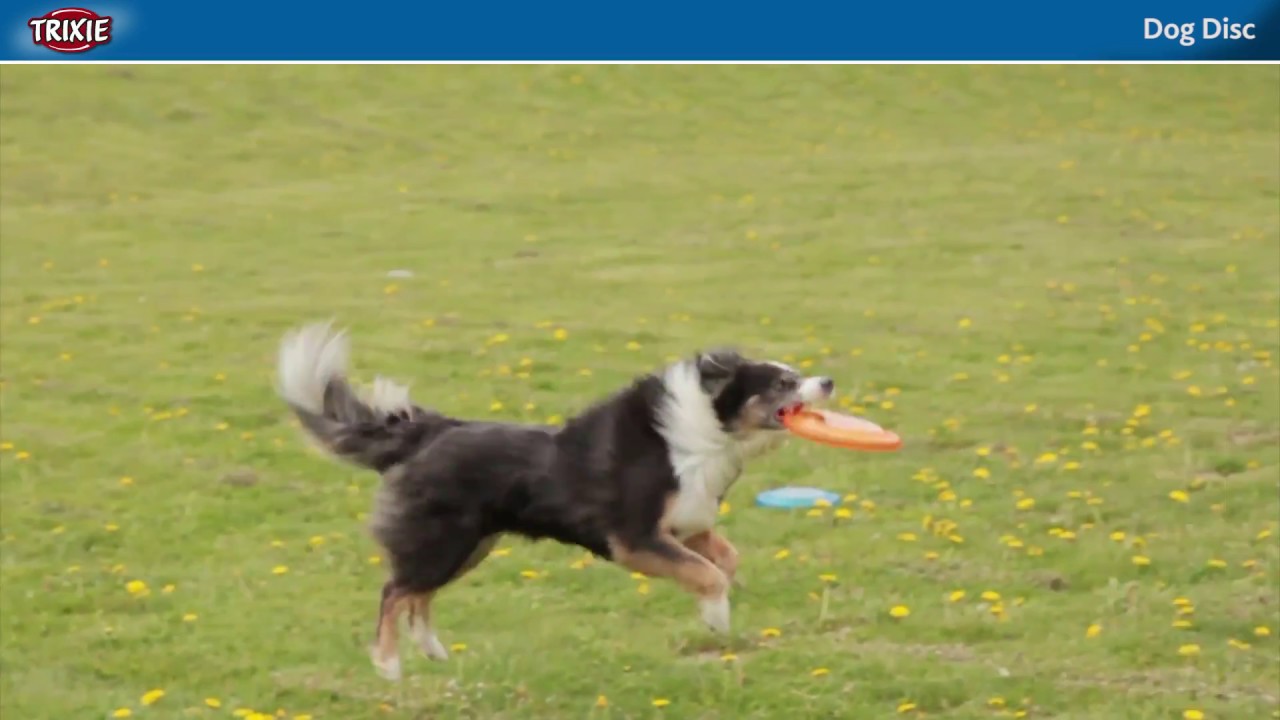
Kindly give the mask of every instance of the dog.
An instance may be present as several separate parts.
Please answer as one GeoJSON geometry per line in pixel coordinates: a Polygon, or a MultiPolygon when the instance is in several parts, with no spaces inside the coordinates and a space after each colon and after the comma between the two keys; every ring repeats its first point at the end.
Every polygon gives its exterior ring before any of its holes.
{"type": "Polygon", "coordinates": [[[556,427],[457,419],[413,403],[407,387],[379,375],[364,392],[358,392],[347,378],[349,345],[346,334],[320,322],[285,334],[278,355],[278,391],[311,439],[331,455],[382,475],[370,523],[371,534],[384,550],[391,573],[382,590],[371,658],[380,675],[397,680],[401,673],[398,646],[399,617],[407,614],[410,634],[428,658],[444,660],[449,656],[431,620],[431,605],[441,589],[478,565],[504,533],[577,546],[633,571],[673,581],[697,598],[702,621],[714,631],[727,632],[730,626],[729,592],[739,564],[736,548],[714,530],[721,502],[749,459],[776,448],[786,437],[783,414],[831,398],[835,385],[830,378],[805,376],[784,363],[749,360],[733,349],[699,352],[639,378],[556,427]]]}

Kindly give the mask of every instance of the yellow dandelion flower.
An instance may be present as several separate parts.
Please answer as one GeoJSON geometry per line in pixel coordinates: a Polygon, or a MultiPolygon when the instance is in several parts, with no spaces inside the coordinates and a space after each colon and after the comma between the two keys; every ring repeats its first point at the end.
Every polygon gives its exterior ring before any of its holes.
{"type": "Polygon", "coordinates": [[[774,559],[779,560],[785,559],[790,556],[791,552],[787,549],[782,549],[777,551],[774,555],[774,559]]]}
{"type": "Polygon", "coordinates": [[[825,573],[818,576],[820,580],[825,583],[833,583],[838,580],[838,576],[833,573],[825,573]]]}
{"type": "Polygon", "coordinates": [[[568,337],[568,331],[563,328],[557,328],[553,333],[554,340],[565,341],[568,337]]]}
{"type": "Polygon", "coordinates": [[[458,653],[465,652],[468,647],[466,643],[459,643],[461,642],[451,644],[450,649],[453,652],[458,653]]]}
{"type": "Polygon", "coordinates": [[[899,541],[906,542],[913,542],[917,541],[917,534],[910,532],[903,532],[905,533],[900,533],[897,537],[899,541]]]}
{"type": "Polygon", "coordinates": [[[1174,490],[1168,493],[1169,498],[1176,502],[1183,503],[1189,502],[1189,495],[1186,491],[1180,490],[1174,490]]]}
{"type": "Polygon", "coordinates": [[[595,706],[597,708],[605,708],[609,707],[609,702],[606,696],[601,694],[596,697],[595,706]]]}
{"type": "Polygon", "coordinates": [[[1016,506],[1017,510],[1030,510],[1034,508],[1036,502],[1034,498],[1024,498],[1017,501],[1016,506]]]}
{"type": "Polygon", "coordinates": [[[208,707],[214,709],[218,709],[222,707],[222,704],[221,700],[215,697],[209,697],[204,699],[204,704],[208,707]]]}
{"type": "Polygon", "coordinates": [[[295,714],[292,720],[313,720],[313,716],[309,714],[295,714]]]}
{"type": "Polygon", "coordinates": [[[1228,645],[1233,648],[1239,650],[1249,650],[1251,647],[1250,643],[1233,638],[1228,638],[1228,645]]]}
{"type": "Polygon", "coordinates": [[[133,713],[131,709],[122,707],[116,710],[112,714],[112,718],[127,718],[132,717],[133,713]]]}
{"type": "Polygon", "coordinates": [[[973,476],[980,479],[985,479],[989,478],[991,474],[989,469],[985,467],[980,467],[973,470],[972,473],[973,476]]]}
{"type": "Polygon", "coordinates": [[[1207,561],[1207,567],[1215,569],[1222,569],[1227,567],[1228,565],[1227,561],[1220,559],[1216,558],[1212,558],[1207,561]]]}
{"type": "Polygon", "coordinates": [[[142,696],[140,701],[145,706],[149,706],[159,701],[165,695],[165,691],[160,689],[153,689],[142,696]]]}
{"type": "Polygon", "coordinates": [[[824,667],[820,667],[812,670],[810,674],[814,677],[823,677],[829,675],[829,669],[824,667]]]}
{"type": "Polygon", "coordinates": [[[283,565],[279,565],[272,568],[272,573],[276,575],[283,575],[289,572],[288,567],[283,565]]]}
{"type": "Polygon", "coordinates": [[[1085,633],[1086,637],[1091,639],[1099,636],[1102,631],[1102,625],[1095,623],[1088,626],[1085,633]]]}
{"type": "Polygon", "coordinates": [[[1151,564],[1151,560],[1149,557],[1142,555],[1136,555],[1131,558],[1132,563],[1137,566],[1142,567],[1148,566],[1151,564]]]}
{"type": "Polygon", "coordinates": [[[728,663],[736,661],[738,658],[736,654],[730,652],[726,652],[721,655],[721,661],[728,663]]]}
{"type": "Polygon", "coordinates": [[[535,579],[540,577],[540,572],[533,570],[521,570],[520,576],[525,579],[535,579]]]}
{"type": "Polygon", "coordinates": [[[992,590],[988,590],[981,593],[981,600],[988,602],[998,602],[1001,598],[1001,593],[992,590]]]}
{"type": "Polygon", "coordinates": [[[1173,621],[1170,626],[1175,629],[1179,629],[1183,630],[1193,628],[1193,622],[1189,620],[1185,619],[1179,619],[1173,621]]]}
{"type": "Polygon", "coordinates": [[[1183,711],[1182,716],[1184,720],[1204,720],[1205,716],[1204,712],[1197,709],[1188,709],[1183,711]]]}
{"type": "Polygon", "coordinates": [[[843,519],[849,519],[853,517],[853,511],[848,508],[842,507],[835,510],[834,515],[836,518],[843,519]]]}
{"type": "Polygon", "coordinates": [[[761,635],[766,638],[776,638],[781,636],[782,632],[779,628],[773,627],[764,628],[761,632],[761,635]]]}
{"type": "Polygon", "coordinates": [[[1053,452],[1046,452],[1039,455],[1035,461],[1038,464],[1049,464],[1057,461],[1058,455],[1053,452]]]}
{"type": "Polygon", "coordinates": [[[904,605],[896,605],[889,610],[890,616],[896,619],[900,619],[908,617],[910,614],[910,609],[904,605]]]}
{"type": "Polygon", "coordinates": [[[954,603],[962,601],[966,596],[966,591],[962,589],[958,589],[951,592],[948,597],[949,602],[954,603]]]}
{"type": "Polygon", "coordinates": [[[1198,656],[1202,650],[1198,644],[1184,644],[1179,647],[1177,652],[1180,656],[1187,657],[1191,657],[1198,656]]]}
{"type": "Polygon", "coordinates": [[[987,700],[987,706],[994,708],[1002,708],[1006,706],[1006,702],[1004,698],[1000,697],[992,697],[987,700]]]}
{"type": "Polygon", "coordinates": [[[917,705],[915,703],[908,701],[903,701],[898,704],[897,709],[897,713],[904,714],[910,712],[916,709],[917,705]]]}
{"type": "Polygon", "coordinates": [[[663,708],[670,705],[671,701],[665,698],[655,698],[652,702],[653,707],[658,708],[663,708]]]}
{"type": "Polygon", "coordinates": [[[1254,635],[1258,637],[1269,637],[1271,634],[1271,629],[1267,626],[1258,626],[1253,629],[1254,635]]]}

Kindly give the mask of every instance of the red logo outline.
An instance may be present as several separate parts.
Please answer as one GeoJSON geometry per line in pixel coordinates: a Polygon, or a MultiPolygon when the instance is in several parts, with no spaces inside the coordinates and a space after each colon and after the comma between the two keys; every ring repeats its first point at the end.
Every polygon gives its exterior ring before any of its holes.
{"type": "Polygon", "coordinates": [[[92,10],[76,7],[69,7],[50,11],[43,16],[29,19],[28,25],[31,29],[33,44],[61,53],[81,53],[111,42],[112,20],[111,16],[101,16],[92,10]],[[50,34],[58,39],[50,40],[50,34]]]}

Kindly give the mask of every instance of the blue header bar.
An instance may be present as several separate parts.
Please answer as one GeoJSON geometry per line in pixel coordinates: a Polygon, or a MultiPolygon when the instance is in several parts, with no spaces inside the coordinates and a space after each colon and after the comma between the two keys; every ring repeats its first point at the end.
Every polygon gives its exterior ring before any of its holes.
{"type": "Polygon", "coordinates": [[[681,2],[607,3],[573,0],[551,4],[519,2],[309,4],[305,5],[239,0],[202,4],[172,0],[69,0],[70,5],[13,0],[0,9],[0,60],[11,61],[969,61],[1280,61],[1280,0],[1176,0],[1139,2],[1084,0],[1069,3],[991,2],[982,4],[943,2],[887,2],[880,4],[841,2],[681,2]]]}

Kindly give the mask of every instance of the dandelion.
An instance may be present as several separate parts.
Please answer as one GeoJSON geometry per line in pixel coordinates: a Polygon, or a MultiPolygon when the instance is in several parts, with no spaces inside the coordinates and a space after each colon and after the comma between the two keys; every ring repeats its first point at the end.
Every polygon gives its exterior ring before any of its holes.
{"type": "Polygon", "coordinates": [[[786,549],[782,549],[777,551],[774,555],[774,560],[780,560],[785,559],[791,555],[790,550],[786,549]]]}
{"type": "Polygon", "coordinates": [[[154,689],[144,694],[141,698],[141,703],[145,706],[150,706],[157,702],[164,697],[165,693],[162,689],[154,689]]]}
{"type": "Polygon", "coordinates": [[[127,718],[132,717],[133,713],[131,709],[122,707],[116,710],[112,714],[112,718],[127,718]]]}
{"type": "Polygon", "coordinates": [[[658,708],[663,708],[670,705],[670,700],[665,698],[655,698],[652,702],[653,707],[658,708]]]}
{"type": "Polygon", "coordinates": [[[182,622],[194,622],[198,619],[198,615],[194,613],[185,613],[182,617],[182,622]]]}
{"type": "Polygon", "coordinates": [[[558,328],[553,332],[553,336],[555,340],[562,341],[566,340],[568,336],[568,331],[563,328],[558,328]]]}
{"type": "Polygon", "coordinates": [[[910,614],[910,609],[904,605],[897,605],[892,607],[889,612],[890,616],[896,619],[902,619],[908,617],[910,614]]]}
{"type": "Polygon", "coordinates": [[[520,576],[525,579],[534,579],[539,578],[541,574],[537,571],[531,570],[521,570],[520,576]]]}
{"type": "Polygon", "coordinates": [[[897,713],[904,714],[910,712],[916,709],[917,705],[915,703],[908,701],[901,701],[897,707],[897,713]]]}
{"type": "Polygon", "coordinates": [[[1200,655],[1201,649],[1198,644],[1183,644],[1178,649],[1178,654],[1183,657],[1194,657],[1200,655]]]}
{"type": "Polygon", "coordinates": [[[1268,637],[1271,635],[1271,631],[1269,627],[1265,626],[1258,626],[1253,629],[1253,634],[1257,637],[1268,637]]]}
{"type": "Polygon", "coordinates": [[[853,517],[853,511],[848,508],[842,508],[835,509],[834,516],[839,519],[849,519],[853,517]]]}
{"type": "Polygon", "coordinates": [[[595,703],[595,707],[603,709],[609,707],[609,702],[606,696],[602,694],[597,696],[595,703]]]}
{"type": "Polygon", "coordinates": [[[466,643],[459,643],[461,642],[451,644],[450,649],[453,652],[458,653],[465,652],[468,647],[466,643]]]}
{"type": "Polygon", "coordinates": [[[1036,501],[1032,498],[1024,498],[1017,501],[1016,505],[1016,509],[1024,511],[1034,509],[1036,501]]]}
{"type": "Polygon", "coordinates": [[[819,574],[819,579],[823,582],[828,584],[836,582],[838,578],[836,574],[832,573],[825,573],[820,575],[819,574]]]}
{"type": "Polygon", "coordinates": [[[997,602],[1002,598],[999,592],[988,590],[982,593],[980,597],[984,601],[989,602],[997,602]]]}
{"type": "Polygon", "coordinates": [[[1228,638],[1228,645],[1233,648],[1239,650],[1248,650],[1252,647],[1248,642],[1242,641],[1235,638],[1228,638]]]}
{"type": "Polygon", "coordinates": [[[991,474],[989,469],[985,467],[980,467],[973,470],[972,473],[973,476],[980,479],[985,479],[989,478],[991,474]]]}
{"type": "Polygon", "coordinates": [[[1188,493],[1182,490],[1173,490],[1168,494],[1169,498],[1176,502],[1183,503],[1189,502],[1189,497],[1188,493]]]}
{"type": "Polygon", "coordinates": [[[1085,633],[1086,638],[1090,638],[1090,639],[1098,637],[1102,631],[1102,625],[1095,623],[1088,626],[1085,633]]]}
{"type": "Polygon", "coordinates": [[[1187,709],[1182,714],[1183,720],[1204,720],[1205,714],[1201,711],[1197,709],[1187,709]]]}
{"type": "Polygon", "coordinates": [[[1217,558],[1212,558],[1207,561],[1207,567],[1214,569],[1225,569],[1228,565],[1227,561],[1217,558]]]}
{"type": "Polygon", "coordinates": [[[720,659],[724,662],[728,663],[736,661],[738,658],[736,654],[730,652],[726,652],[721,655],[720,659]]]}
{"type": "Polygon", "coordinates": [[[773,627],[764,628],[761,632],[761,635],[766,638],[776,638],[781,636],[782,632],[779,628],[773,627]]]}
{"type": "Polygon", "coordinates": [[[209,697],[204,699],[204,704],[208,707],[212,709],[218,709],[222,707],[222,703],[221,700],[215,697],[209,697]]]}
{"type": "Polygon", "coordinates": [[[278,565],[272,568],[272,573],[275,575],[283,575],[289,573],[289,567],[282,565],[278,565]]]}
{"type": "Polygon", "coordinates": [[[1151,560],[1149,557],[1142,555],[1136,555],[1131,558],[1132,563],[1136,566],[1143,567],[1151,565],[1151,560]]]}
{"type": "Polygon", "coordinates": [[[823,677],[829,675],[829,669],[824,667],[820,667],[812,670],[810,674],[814,677],[823,677]]]}

